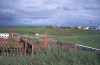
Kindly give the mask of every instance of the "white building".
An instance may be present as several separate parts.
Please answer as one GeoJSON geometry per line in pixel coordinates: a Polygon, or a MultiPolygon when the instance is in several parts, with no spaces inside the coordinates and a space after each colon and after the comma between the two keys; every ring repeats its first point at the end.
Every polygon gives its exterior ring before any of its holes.
{"type": "Polygon", "coordinates": [[[0,38],[7,39],[8,39],[9,35],[9,33],[0,33],[0,38]]]}
{"type": "Polygon", "coordinates": [[[91,28],[90,27],[86,27],[83,29],[87,30],[91,28]]]}
{"type": "Polygon", "coordinates": [[[83,27],[81,26],[79,26],[78,29],[83,29],[83,27]]]}
{"type": "Polygon", "coordinates": [[[38,34],[40,33],[35,33],[36,36],[40,35],[38,34]]]}
{"type": "Polygon", "coordinates": [[[59,27],[62,26],[58,24],[55,26],[59,27]]]}
{"type": "Polygon", "coordinates": [[[91,28],[87,26],[86,26],[79,26],[78,29],[82,29],[87,30],[91,28]]]}

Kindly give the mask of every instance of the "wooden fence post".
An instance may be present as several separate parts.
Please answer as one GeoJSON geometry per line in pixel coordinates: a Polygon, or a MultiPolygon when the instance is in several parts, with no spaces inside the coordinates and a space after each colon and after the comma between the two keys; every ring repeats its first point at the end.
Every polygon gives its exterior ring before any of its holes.
{"type": "Polygon", "coordinates": [[[11,27],[8,31],[9,35],[9,39],[11,39],[13,35],[13,29],[11,27]]]}
{"type": "Polygon", "coordinates": [[[27,45],[27,41],[28,41],[26,37],[24,45],[24,55],[26,55],[27,45]]]}
{"type": "Polygon", "coordinates": [[[32,44],[32,53],[31,51],[32,55],[33,57],[34,48],[34,44],[32,44]]]}

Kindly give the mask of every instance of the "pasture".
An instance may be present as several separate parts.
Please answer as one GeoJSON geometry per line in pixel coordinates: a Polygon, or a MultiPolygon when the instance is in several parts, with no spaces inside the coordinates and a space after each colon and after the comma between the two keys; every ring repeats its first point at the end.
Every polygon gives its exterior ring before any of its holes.
{"type": "MultiPolygon", "coordinates": [[[[100,65],[100,56],[90,52],[79,51],[73,52],[66,52],[62,53],[60,48],[59,46],[54,44],[55,45],[50,46],[52,47],[50,48],[48,53],[46,53],[41,50],[37,50],[36,53],[33,54],[33,56],[28,55],[26,56],[20,55],[22,54],[18,55],[11,55],[7,56],[1,55],[0,58],[0,65],[100,65]]],[[[89,46],[97,48],[100,48],[100,31],[92,30],[67,30],[54,28],[54,29],[47,28],[40,26],[17,26],[15,27],[0,27],[0,33],[7,32],[9,28],[13,28],[14,32],[17,33],[24,35],[35,37],[36,36],[29,34],[32,33],[39,33],[38,39],[39,38],[43,38],[43,34],[46,30],[48,33],[48,37],[51,37],[55,39],[56,40],[62,41],[63,42],[67,42],[71,44],[75,43],[89,46]]]]}
{"type": "MultiPolygon", "coordinates": [[[[56,40],[63,41],[64,42],[73,43],[71,44],[75,43],[89,46],[97,48],[100,48],[100,39],[99,41],[100,37],[100,31],[94,30],[67,30],[55,29],[57,28],[54,29],[46,28],[42,26],[17,26],[15,27],[0,27],[0,32],[8,32],[8,30],[9,28],[13,28],[14,32],[16,33],[16,32],[20,34],[27,35],[29,35],[31,33],[38,33],[41,35],[37,37],[41,37],[44,33],[46,30],[48,33],[49,37],[52,37],[56,40]]],[[[32,36],[31,34],[30,36],[32,36]]]]}

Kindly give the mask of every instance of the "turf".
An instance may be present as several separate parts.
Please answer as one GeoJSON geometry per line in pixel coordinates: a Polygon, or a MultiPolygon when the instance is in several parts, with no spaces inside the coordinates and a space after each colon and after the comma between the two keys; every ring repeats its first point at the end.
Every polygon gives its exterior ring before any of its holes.
{"type": "MultiPolygon", "coordinates": [[[[50,48],[48,53],[45,53],[45,52],[41,50],[37,50],[33,55],[34,56],[28,55],[24,56],[22,55],[9,55],[11,56],[0,55],[0,65],[100,65],[100,55],[97,55],[93,53],[89,52],[78,51],[74,52],[63,52],[62,54],[60,47],[56,45],[52,45],[51,48],[50,48]]],[[[9,28],[13,28],[14,30],[14,32],[16,32],[20,34],[27,35],[29,35],[33,37],[35,36],[31,35],[30,34],[30,33],[37,32],[39,33],[39,38],[43,38],[43,33],[46,31],[48,31],[48,37],[52,37],[56,40],[62,41],[63,42],[67,42],[72,44],[75,43],[89,46],[97,48],[100,48],[100,31],[94,30],[69,30],[53,29],[47,28],[40,26],[41,27],[35,26],[36,27],[32,26],[27,26],[29,27],[23,26],[24,27],[20,26],[21,27],[15,26],[17,27],[0,27],[0,32],[7,32],[9,28]]]]}

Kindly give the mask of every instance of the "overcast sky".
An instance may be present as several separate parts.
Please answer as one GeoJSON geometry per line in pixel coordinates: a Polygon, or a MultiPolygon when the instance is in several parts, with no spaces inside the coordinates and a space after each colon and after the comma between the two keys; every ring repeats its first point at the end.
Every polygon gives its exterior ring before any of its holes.
{"type": "Polygon", "coordinates": [[[0,0],[0,25],[15,25],[19,26],[23,25],[23,26],[27,25],[25,26],[43,25],[54,25],[58,24],[68,26],[81,26],[79,25],[86,26],[100,26],[100,0],[0,0]]]}

